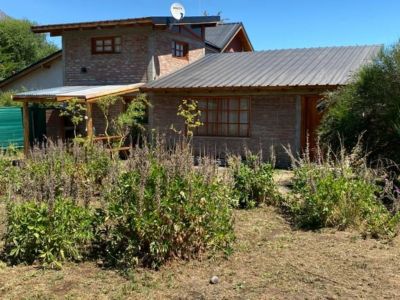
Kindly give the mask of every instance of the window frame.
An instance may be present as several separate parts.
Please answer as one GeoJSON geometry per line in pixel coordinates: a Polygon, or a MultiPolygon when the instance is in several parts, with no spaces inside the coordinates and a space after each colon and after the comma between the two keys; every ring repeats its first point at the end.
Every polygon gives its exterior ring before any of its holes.
{"type": "Polygon", "coordinates": [[[198,109],[202,112],[207,112],[206,121],[202,121],[203,125],[201,127],[206,126],[206,133],[199,133],[199,128],[196,128],[194,132],[194,136],[201,137],[215,137],[238,138],[250,138],[251,136],[252,113],[251,109],[252,103],[252,96],[225,96],[221,97],[198,97],[194,100],[201,101],[206,101],[207,108],[205,109],[198,105],[198,109]],[[230,100],[233,99],[238,100],[238,109],[230,109],[230,100]],[[237,125],[237,134],[233,135],[229,134],[229,125],[237,125]],[[209,122],[208,120],[210,111],[215,112],[216,116],[216,122],[209,122]],[[237,112],[237,122],[230,122],[229,117],[231,112],[237,112]],[[247,123],[240,122],[240,118],[241,112],[247,112],[247,123]],[[226,112],[227,116],[227,122],[220,122],[219,118],[222,112],[226,112]],[[240,133],[241,129],[240,128],[241,125],[247,125],[247,134],[242,136],[240,133]],[[241,109],[241,99],[247,99],[247,109],[241,109]],[[210,109],[208,104],[210,100],[212,101],[216,101],[216,109],[210,109]],[[222,125],[227,125],[226,134],[219,134],[222,125]],[[228,100],[228,108],[223,110],[222,106],[223,100],[228,100]],[[209,124],[214,124],[215,128],[210,131],[209,124]]]}
{"type": "Polygon", "coordinates": [[[101,54],[120,54],[122,51],[122,37],[120,36],[102,36],[100,37],[92,37],[91,40],[91,50],[92,54],[96,55],[101,54]],[[103,41],[103,45],[102,46],[104,50],[104,41],[106,41],[107,40],[111,40],[111,51],[98,51],[97,48],[97,41],[103,41]],[[120,40],[120,41],[119,45],[116,45],[115,41],[118,37],[120,40]],[[120,47],[120,51],[116,51],[116,46],[118,46],[120,47]]]}
{"type": "Polygon", "coordinates": [[[172,40],[171,51],[172,57],[180,59],[188,59],[189,57],[189,43],[181,41],[176,40],[172,40]],[[182,54],[184,55],[180,56],[176,55],[177,53],[177,45],[181,45],[182,47],[182,54]]]}

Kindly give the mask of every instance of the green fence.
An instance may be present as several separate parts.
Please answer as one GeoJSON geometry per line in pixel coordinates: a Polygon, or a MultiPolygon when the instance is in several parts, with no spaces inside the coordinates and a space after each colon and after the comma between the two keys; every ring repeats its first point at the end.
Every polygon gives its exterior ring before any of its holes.
{"type": "Polygon", "coordinates": [[[20,107],[0,107],[0,148],[5,148],[12,144],[17,147],[23,147],[23,131],[22,110],[20,107]]]}

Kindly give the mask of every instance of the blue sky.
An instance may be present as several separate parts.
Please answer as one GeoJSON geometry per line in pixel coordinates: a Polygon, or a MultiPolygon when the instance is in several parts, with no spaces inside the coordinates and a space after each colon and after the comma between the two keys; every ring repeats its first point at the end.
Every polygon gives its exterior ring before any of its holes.
{"type": "MultiPolygon", "coordinates": [[[[211,15],[222,11],[222,17],[228,21],[239,21],[243,22],[256,50],[286,48],[372,44],[383,44],[390,45],[399,40],[400,36],[400,0],[246,0],[182,0],[188,15],[192,16],[202,14],[206,9],[211,15]]],[[[44,24],[140,17],[146,16],[169,15],[169,7],[173,0],[35,0],[0,0],[0,9],[12,17],[29,19],[44,24]]]]}

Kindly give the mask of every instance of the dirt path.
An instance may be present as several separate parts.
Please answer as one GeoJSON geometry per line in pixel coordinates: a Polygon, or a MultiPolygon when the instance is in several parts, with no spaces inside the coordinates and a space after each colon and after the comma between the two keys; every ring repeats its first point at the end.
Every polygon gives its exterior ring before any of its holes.
{"type": "Polygon", "coordinates": [[[138,270],[126,277],[121,276],[116,272],[97,268],[94,263],[72,264],[66,265],[62,271],[42,271],[30,266],[20,266],[14,267],[0,266],[0,299],[49,299],[58,298],[79,299],[252,299],[322,298],[327,299],[352,298],[400,298],[400,244],[398,239],[389,245],[373,240],[362,240],[357,233],[328,231],[316,232],[293,231],[285,221],[273,208],[266,207],[247,211],[236,211],[236,251],[227,259],[221,258],[187,262],[174,262],[158,271],[138,270]],[[212,286],[208,282],[212,275],[219,275],[220,283],[212,286]]]}

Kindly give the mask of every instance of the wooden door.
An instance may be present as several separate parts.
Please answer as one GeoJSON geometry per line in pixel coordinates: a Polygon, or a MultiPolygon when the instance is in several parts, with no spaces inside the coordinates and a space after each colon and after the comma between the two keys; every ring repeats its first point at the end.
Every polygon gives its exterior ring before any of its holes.
{"type": "Polygon", "coordinates": [[[321,120],[322,114],[317,108],[318,103],[321,98],[320,96],[304,96],[302,99],[302,143],[302,149],[305,150],[308,142],[310,153],[311,153],[311,157],[315,157],[315,152],[317,145],[317,130],[321,120]]]}

